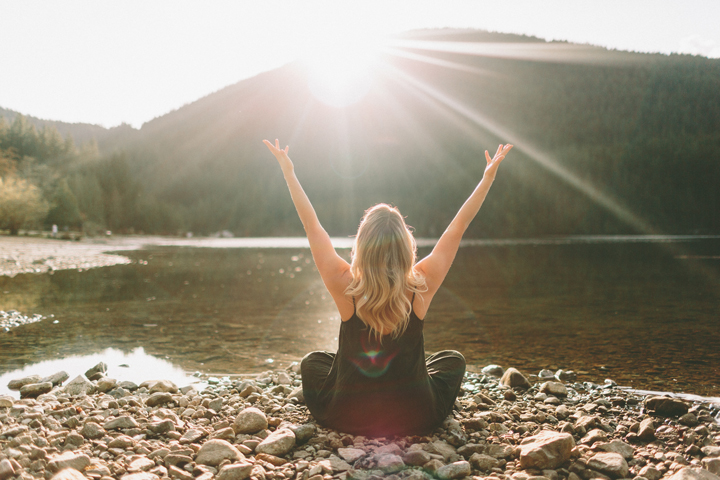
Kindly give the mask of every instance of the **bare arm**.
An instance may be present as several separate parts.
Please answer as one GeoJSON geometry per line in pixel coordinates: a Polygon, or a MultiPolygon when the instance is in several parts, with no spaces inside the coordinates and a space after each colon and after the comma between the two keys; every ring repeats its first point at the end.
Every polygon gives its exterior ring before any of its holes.
{"type": "Polygon", "coordinates": [[[469,225],[479,211],[494,180],[499,164],[513,146],[508,144],[499,146],[495,156],[491,159],[488,152],[485,152],[487,163],[483,178],[473,192],[460,209],[430,254],[416,265],[416,269],[425,276],[428,290],[423,296],[427,305],[439,288],[448,272],[456,255],[461,240],[469,225]]]}
{"type": "Polygon", "coordinates": [[[344,291],[348,284],[349,264],[336,253],[329,236],[322,226],[311,203],[294,172],[294,166],[288,155],[289,146],[280,150],[278,140],[273,144],[267,140],[263,141],[278,161],[289,189],[292,199],[309,241],[313,258],[320,274],[327,288],[337,303],[341,298],[344,302],[344,291]]]}

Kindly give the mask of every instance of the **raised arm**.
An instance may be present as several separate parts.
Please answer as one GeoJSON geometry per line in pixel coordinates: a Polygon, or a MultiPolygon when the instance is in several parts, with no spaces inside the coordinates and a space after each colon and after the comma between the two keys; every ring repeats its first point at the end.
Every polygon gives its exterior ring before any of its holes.
{"type": "Polygon", "coordinates": [[[460,209],[430,254],[416,265],[416,269],[425,276],[428,290],[423,296],[427,306],[439,288],[448,272],[456,255],[462,237],[481,207],[490,188],[495,178],[498,167],[513,145],[501,145],[492,159],[487,150],[485,152],[487,164],[482,179],[473,192],[460,209]]]}
{"type": "Polygon", "coordinates": [[[278,160],[297,212],[305,230],[310,245],[313,258],[320,274],[327,288],[337,303],[344,298],[344,291],[348,284],[349,264],[336,253],[329,236],[320,223],[315,211],[294,172],[294,166],[288,155],[289,148],[287,145],[283,150],[279,146],[277,138],[274,145],[268,140],[263,141],[270,151],[278,160]]]}

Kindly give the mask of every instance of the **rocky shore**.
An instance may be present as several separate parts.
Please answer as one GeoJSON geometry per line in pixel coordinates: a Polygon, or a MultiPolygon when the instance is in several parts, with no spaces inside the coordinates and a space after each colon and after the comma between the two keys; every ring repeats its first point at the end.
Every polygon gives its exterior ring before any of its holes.
{"type": "Polygon", "coordinates": [[[28,377],[11,381],[9,388],[20,391],[21,400],[0,396],[0,479],[69,479],[290,480],[429,480],[433,479],[544,480],[604,480],[630,478],[637,480],[720,480],[720,429],[717,406],[665,397],[644,397],[618,388],[611,380],[603,384],[577,383],[572,371],[539,372],[533,385],[516,369],[488,366],[480,373],[468,373],[454,412],[439,429],[427,436],[368,438],[325,429],[315,423],[304,405],[297,366],[242,378],[208,378],[208,387],[199,392],[191,386],[180,388],[165,379],[136,384],[108,378],[104,363],[71,380],[64,371],[46,378],[28,377]]]}

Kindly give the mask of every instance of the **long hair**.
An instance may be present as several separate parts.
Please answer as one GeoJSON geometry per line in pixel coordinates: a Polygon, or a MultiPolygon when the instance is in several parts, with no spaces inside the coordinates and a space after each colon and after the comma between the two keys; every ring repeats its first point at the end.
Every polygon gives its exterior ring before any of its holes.
{"type": "Polygon", "coordinates": [[[398,209],[386,204],[378,204],[366,211],[362,219],[352,249],[351,272],[353,280],[344,292],[355,299],[356,313],[363,322],[370,327],[370,332],[378,339],[384,334],[391,333],[395,339],[406,330],[413,305],[407,295],[408,291],[415,293],[427,291],[425,279],[414,271],[417,245],[414,238],[398,209]]]}

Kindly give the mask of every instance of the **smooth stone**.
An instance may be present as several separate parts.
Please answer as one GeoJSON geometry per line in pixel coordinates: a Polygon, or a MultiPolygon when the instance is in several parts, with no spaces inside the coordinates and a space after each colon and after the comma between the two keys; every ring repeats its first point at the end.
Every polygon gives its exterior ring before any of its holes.
{"type": "Polygon", "coordinates": [[[120,429],[137,428],[138,424],[135,419],[127,415],[124,415],[117,418],[108,421],[102,426],[107,430],[120,429]]]}
{"type": "Polygon", "coordinates": [[[0,408],[10,408],[13,406],[14,402],[14,398],[10,396],[8,396],[2,395],[4,396],[0,396],[0,408]]]}
{"type": "Polygon", "coordinates": [[[686,467],[680,470],[673,475],[667,478],[667,480],[720,480],[720,476],[716,475],[709,471],[705,469],[701,469],[686,467]]]}
{"type": "Polygon", "coordinates": [[[234,430],[238,433],[252,434],[265,429],[268,427],[267,417],[264,412],[255,407],[249,407],[238,413],[234,422],[234,430]]]}
{"type": "Polygon", "coordinates": [[[620,440],[616,439],[608,443],[596,444],[594,447],[595,450],[599,450],[605,452],[613,453],[617,453],[623,456],[627,460],[633,459],[634,448],[626,443],[620,440]]]}
{"type": "Polygon", "coordinates": [[[14,379],[9,382],[7,386],[10,390],[20,390],[24,386],[29,384],[33,384],[40,383],[42,379],[39,375],[32,375],[18,379],[14,379]]]}
{"type": "Polygon", "coordinates": [[[261,460],[269,463],[277,467],[289,462],[283,458],[272,455],[261,453],[255,455],[256,460],[261,460]]]}
{"type": "Polygon", "coordinates": [[[520,465],[521,469],[535,468],[540,470],[557,468],[570,458],[571,452],[575,445],[572,435],[565,433],[560,433],[546,430],[541,432],[537,435],[525,439],[521,442],[520,465]]]}
{"type": "Polygon", "coordinates": [[[578,443],[586,445],[591,445],[598,441],[606,440],[607,436],[605,431],[600,429],[594,429],[589,432],[582,438],[580,439],[578,443]]]}
{"type": "Polygon", "coordinates": [[[77,470],[72,468],[66,468],[61,470],[51,477],[51,480],[88,480],[85,476],[77,470]]]}
{"type": "Polygon", "coordinates": [[[511,388],[519,387],[522,388],[528,388],[531,386],[529,382],[525,376],[515,368],[509,367],[504,373],[500,381],[501,384],[511,388]]]}
{"type": "Polygon", "coordinates": [[[506,445],[495,444],[491,444],[486,446],[485,450],[485,454],[489,455],[495,458],[501,459],[505,459],[510,457],[513,453],[513,447],[506,445]]]}
{"type": "Polygon", "coordinates": [[[254,450],[259,453],[264,453],[277,456],[282,456],[288,453],[295,445],[295,434],[289,429],[282,428],[272,433],[259,444],[254,450]]]}
{"type": "Polygon", "coordinates": [[[227,459],[232,461],[236,461],[245,458],[243,454],[238,451],[238,449],[225,440],[219,439],[212,439],[204,443],[198,452],[195,461],[196,463],[206,465],[215,466],[219,465],[222,461],[227,459]]]}
{"type": "Polygon", "coordinates": [[[295,425],[288,426],[295,434],[296,438],[296,444],[299,445],[303,444],[310,440],[315,433],[316,427],[312,424],[304,424],[299,426],[295,425]]]}
{"type": "Polygon", "coordinates": [[[244,461],[228,465],[221,468],[217,475],[217,480],[244,480],[250,476],[254,465],[251,463],[244,461]]]}
{"type": "Polygon", "coordinates": [[[441,455],[444,459],[446,461],[453,456],[457,454],[456,450],[454,447],[443,441],[435,441],[426,445],[425,449],[430,453],[441,455]]]}
{"type": "Polygon", "coordinates": [[[148,388],[150,394],[157,392],[178,393],[178,387],[172,382],[168,380],[151,380],[143,382],[138,386],[141,388],[143,387],[148,388]]]}
{"type": "Polygon", "coordinates": [[[51,457],[48,462],[48,468],[52,471],[57,471],[66,468],[72,468],[79,471],[83,471],[91,463],[88,455],[72,451],[68,451],[61,454],[51,457]]]}
{"type": "Polygon", "coordinates": [[[11,462],[7,459],[2,459],[4,460],[0,460],[0,480],[5,480],[14,476],[15,474],[15,470],[11,462]]]}
{"type": "Polygon", "coordinates": [[[402,458],[405,464],[413,466],[421,466],[429,462],[432,458],[429,453],[423,450],[417,449],[419,450],[412,450],[405,453],[402,458]]]}
{"type": "Polygon", "coordinates": [[[470,456],[469,461],[473,467],[481,471],[486,472],[493,468],[497,467],[499,465],[499,461],[494,457],[485,454],[479,453],[475,453],[470,456]]]}
{"type": "Polygon", "coordinates": [[[280,372],[277,377],[277,384],[280,385],[290,385],[292,384],[292,380],[291,378],[288,374],[284,372],[280,372]]]}
{"type": "Polygon", "coordinates": [[[540,392],[557,397],[566,397],[568,393],[567,388],[562,383],[558,382],[551,381],[547,381],[540,386],[540,392]]]}
{"type": "Polygon", "coordinates": [[[288,396],[288,399],[293,399],[297,400],[298,403],[304,404],[305,400],[303,391],[302,386],[299,386],[293,390],[288,396]]]}
{"type": "Polygon", "coordinates": [[[436,474],[441,480],[446,480],[463,478],[471,474],[471,466],[469,462],[464,460],[445,465],[437,469],[436,474]]]}
{"type": "Polygon", "coordinates": [[[107,366],[104,362],[100,362],[85,372],[85,376],[90,380],[99,380],[107,371],[107,366]]]}
{"type": "Polygon", "coordinates": [[[117,387],[121,388],[128,391],[134,391],[138,389],[139,387],[138,385],[131,381],[122,381],[117,384],[117,387]]]}
{"type": "Polygon", "coordinates": [[[349,463],[353,463],[357,460],[365,455],[365,451],[360,449],[352,448],[338,448],[338,455],[344,460],[349,463]]]}
{"type": "Polygon", "coordinates": [[[56,386],[66,381],[69,377],[68,373],[64,371],[61,371],[44,378],[39,382],[42,383],[49,382],[56,386]]]}
{"type": "Polygon", "coordinates": [[[171,466],[182,467],[193,462],[192,458],[188,455],[173,452],[164,456],[163,460],[167,468],[171,466]]]}
{"type": "Polygon", "coordinates": [[[658,480],[662,477],[662,473],[658,470],[652,465],[645,465],[637,474],[647,480],[658,480]]]}
{"type": "Polygon", "coordinates": [[[108,445],[109,448],[118,448],[125,449],[133,446],[135,442],[132,438],[126,435],[121,435],[116,437],[109,442],[108,445]]]}
{"type": "Polygon", "coordinates": [[[185,432],[179,440],[179,444],[188,444],[193,443],[203,437],[207,435],[207,432],[201,429],[196,428],[194,429],[190,429],[185,432]]]}
{"type": "Polygon", "coordinates": [[[152,432],[157,435],[162,435],[167,433],[171,431],[176,431],[175,423],[170,419],[166,419],[158,422],[154,422],[148,425],[148,429],[152,432]]]}
{"type": "Polygon", "coordinates": [[[629,472],[629,467],[623,456],[617,453],[602,453],[598,453],[589,459],[587,464],[589,469],[590,468],[606,474],[613,478],[626,478],[629,472]]]}
{"type": "Polygon", "coordinates": [[[63,391],[67,394],[71,396],[77,396],[84,395],[92,391],[94,387],[92,383],[83,375],[79,375],[64,386],[63,391]]]}
{"type": "Polygon", "coordinates": [[[502,377],[504,373],[504,368],[498,365],[492,364],[484,367],[481,371],[482,375],[490,376],[498,378],[502,377]]]}
{"type": "Polygon", "coordinates": [[[712,446],[705,446],[701,448],[702,453],[706,456],[709,457],[720,457],[720,446],[714,446],[710,445],[712,446]]]}
{"type": "Polygon", "coordinates": [[[21,398],[35,398],[52,390],[53,384],[50,382],[45,382],[43,383],[27,384],[21,387],[20,392],[21,398]]]}
{"type": "Polygon", "coordinates": [[[554,378],[555,376],[554,372],[550,370],[546,369],[542,369],[538,374],[538,378],[542,380],[548,380],[554,378]]]}
{"type": "Polygon", "coordinates": [[[390,453],[385,453],[376,456],[375,459],[377,463],[377,467],[381,470],[386,473],[393,473],[397,472],[401,470],[405,467],[405,464],[400,456],[390,453]]]}
{"type": "Polygon", "coordinates": [[[701,462],[705,469],[717,475],[720,475],[720,458],[703,458],[701,462]]]}
{"type": "Polygon", "coordinates": [[[335,455],[330,455],[327,460],[328,461],[333,472],[337,472],[346,471],[353,467],[348,463],[339,457],[335,455]]]}
{"type": "Polygon", "coordinates": [[[117,386],[117,380],[111,378],[103,377],[96,382],[95,388],[96,392],[105,393],[111,390],[117,386]]]}
{"type": "Polygon", "coordinates": [[[136,473],[132,473],[124,475],[121,477],[121,480],[160,480],[159,476],[151,472],[140,472],[136,473]]]}
{"type": "Polygon", "coordinates": [[[102,427],[96,423],[92,422],[87,422],[83,427],[80,432],[83,437],[87,439],[98,439],[102,437],[106,434],[106,430],[102,427]]]}
{"type": "Polygon", "coordinates": [[[654,422],[652,418],[645,418],[640,424],[637,435],[641,440],[646,441],[652,441],[655,437],[655,433],[654,422]]]}
{"type": "Polygon", "coordinates": [[[656,415],[668,417],[672,417],[681,416],[688,413],[689,407],[684,401],[670,397],[658,396],[645,398],[644,404],[645,408],[656,415]]]}
{"type": "Polygon", "coordinates": [[[155,462],[146,457],[141,457],[134,460],[128,465],[128,471],[131,472],[147,471],[155,467],[155,462]]]}
{"type": "Polygon", "coordinates": [[[152,407],[168,403],[172,401],[172,394],[165,392],[155,392],[148,397],[145,401],[145,404],[150,407],[152,407]]]}

